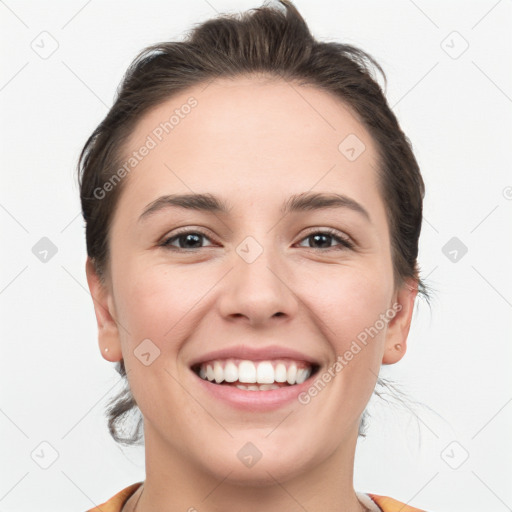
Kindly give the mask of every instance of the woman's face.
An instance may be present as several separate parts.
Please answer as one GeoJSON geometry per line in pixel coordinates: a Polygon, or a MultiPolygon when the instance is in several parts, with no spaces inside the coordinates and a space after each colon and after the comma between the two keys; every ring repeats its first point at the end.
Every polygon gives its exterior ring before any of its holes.
{"type": "Polygon", "coordinates": [[[185,468],[236,481],[282,481],[323,464],[350,459],[355,446],[360,418],[375,386],[380,365],[396,362],[403,356],[416,291],[394,287],[389,228],[377,178],[377,150],[368,132],[339,100],[319,89],[278,81],[239,78],[233,81],[220,80],[190,89],[155,108],[139,122],[126,148],[126,159],[137,158],[125,180],[110,230],[110,262],[107,286],[102,289],[89,264],[87,277],[96,302],[101,351],[109,361],[124,359],[132,392],[144,416],[147,458],[156,464],[171,460],[185,468]],[[294,366],[317,371],[301,384],[276,383],[277,389],[251,390],[205,380],[195,372],[207,361],[212,365],[205,378],[252,380],[294,380],[294,366]],[[179,197],[208,195],[209,201],[179,197]]]}

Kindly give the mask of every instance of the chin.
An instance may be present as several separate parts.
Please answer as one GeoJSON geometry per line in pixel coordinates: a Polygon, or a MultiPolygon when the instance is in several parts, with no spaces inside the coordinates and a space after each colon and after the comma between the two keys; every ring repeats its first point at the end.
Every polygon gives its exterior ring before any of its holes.
{"type": "MultiPolygon", "coordinates": [[[[289,444],[285,445],[277,438],[271,441],[272,433],[270,438],[265,439],[265,434],[260,433],[260,437],[246,435],[235,440],[231,439],[230,443],[208,457],[209,467],[204,469],[213,474],[216,480],[222,480],[233,485],[261,487],[275,485],[277,481],[281,483],[308,472],[319,463],[322,457],[322,453],[313,454],[311,445],[306,452],[302,443],[292,437],[288,438],[289,444]],[[252,438],[253,442],[247,441],[252,438]]],[[[201,463],[205,463],[205,454],[203,453],[201,463]]]]}

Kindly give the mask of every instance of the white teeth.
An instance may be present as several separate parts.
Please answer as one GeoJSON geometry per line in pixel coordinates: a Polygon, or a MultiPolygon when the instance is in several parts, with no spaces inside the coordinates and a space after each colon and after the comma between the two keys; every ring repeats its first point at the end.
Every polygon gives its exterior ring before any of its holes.
{"type": "Polygon", "coordinates": [[[303,382],[309,377],[310,373],[310,369],[309,368],[307,369],[300,369],[297,371],[296,382],[297,384],[301,384],[303,382]]]}
{"type": "Polygon", "coordinates": [[[287,372],[287,382],[290,384],[294,384],[296,380],[297,371],[297,367],[295,364],[291,364],[287,372]]]}
{"type": "Polygon", "coordinates": [[[271,362],[260,362],[257,367],[257,382],[263,384],[272,384],[274,381],[274,369],[271,362]]]}
{"type": "Polygon", "coordinates": [[[238,368],[233,362],[229,361],[226,365],[224,369],[224,378],[226,382],[234,382],[238,380],[238,368]]]}
{"type": "Polygon", "coordinates": [[[276,388],[266,386],[275,386],[276,383],[287,383],[291,385],[303,383],[312,374],[312,367],[302,362],[291,362],[285,359],[279,360],[271,360],[254,362],[249,360],[230,359],[228,360],[217,360],[201,364],[198,373],[201,378],[219,384],[224,383],[237,383],[241,385],[241,389],[259,390],[274,389],[276,388]],[[243,384],[255,384],[255,386],[246,386],[243,384]]]}
{"type": "Polygon", "coordinates": [[[286,366],[282,363],[278,363],[275,369],[274,376],[275,383],[276,382],[285,382],[287,379],[287,373],[286,366]]]}
{"type": "Polygon", "coordinates": [[[245,360],[240,362],[238,369],[239,373],[238,380],[243,383],[256,383],[256,368],[253,362],[245,360]]]}
{"type": "Polygon", "coordinates": [[[274,384],[262,384],[259,386],[259,390],[272,390],[281,388],[278,385],[274,384]]]}
{"type": "Polygon", "coordinates": [[[224,379],[224,372],[222,366],[217,360],[214,364],[214,370],[213,368],[215,381],[218,383],[222,382],[224,379]]]}
{"type": "Polygon", "coordinates": [[[256,391],[262,391],[279,389],[280,388],[278,385],[274,384],[262,384],[258,386],[259,385],[250,385],[248,386],[246,385],[241,384],[236,386],[238,389],[256,391]]]}

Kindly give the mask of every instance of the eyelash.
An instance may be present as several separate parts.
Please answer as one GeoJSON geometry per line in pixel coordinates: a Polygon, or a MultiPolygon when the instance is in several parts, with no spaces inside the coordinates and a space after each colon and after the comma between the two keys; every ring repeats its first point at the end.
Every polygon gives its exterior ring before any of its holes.
{"type": "MultiPolygon", "coordinates": [[[[300,240],[301,241],[308,239],[314,235],[321,234],[330,236],[340,245],[326,248],[310,248],[310,249],[322,251],[324,252],[334,250],[345,250],[347,249],[354,250],[354,243],[347,238],[340,235],[336,230],[329,228],[323,228],[311,232],[300,240]]],[[[190,234],[194,234],[203,236],[211,241],[209,235],[198,229],[191,230],[193,229],[186,228],[185,230],[179,231],[172,236],[163,240],[159,245],[170,250],[183,251],[190,252],[205,248],[205,247],[187,249],[178,247],[171,246],[170,243],[182,236],[190,234]]]]}

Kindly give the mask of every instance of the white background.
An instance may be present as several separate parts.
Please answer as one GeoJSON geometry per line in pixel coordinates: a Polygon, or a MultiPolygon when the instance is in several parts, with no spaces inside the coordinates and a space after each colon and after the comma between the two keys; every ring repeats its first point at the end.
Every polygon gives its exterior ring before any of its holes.
{"type": "MultiPolygon", "coordinates": [[[[420,258],[423,277],[434,290],[432,308],[419,301],[405,359],[383,371],[411,398],[425,404],[410,411],[373,398],[368,436],[357,444],[355,490],[387,495],[432,512],[504,511],[512,509],[512,374],[511,370],[512,248],[512,190],[511,155],[512,83],[511,4],[510,0],[452,1],[295,1],[317,38],[356,44],[374,56],[383,66],[389,81],[387,96],[412,144],[427,186],[420,258]],[[466,245],[469,252],[453,263],[441,249],[454,236],[466,245]]],[[[8,0],[0,2],[2,61],[0,75],[1,135],[0,222],[1,226],[0,277],[1,344],[0,371],[0,511],[83,511],[106,500],[125,486],[144,478],[143,449],[120,449],[109,436],[103,410],[119,379],[113,367],[99,355],[92,303],[85,283],[85,242],[75,175],[76,160],[86,139],[107,112],[124,71],[138,51],[154,42],[179,39],[195,24],[222,12],[258,7],[259,1],[212,0],[123,2],[93,0],[41,2],[8,0]],[[32,247],[43,237],[48,237],[59,251],[44,264],[33,254],[32,247]],[[44,30],[58,43],[57,51],[44,60],[31,47],[40,43],[44,30]],[[43,441],[47,441],[59,455],[49,469],[42,469],[30,456],[35,449],[40,463],[51,462],[51,450],[43,441]]]]}

